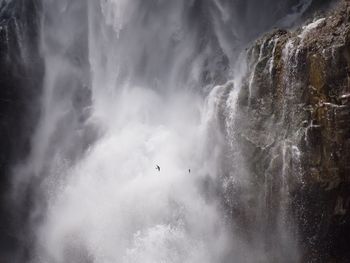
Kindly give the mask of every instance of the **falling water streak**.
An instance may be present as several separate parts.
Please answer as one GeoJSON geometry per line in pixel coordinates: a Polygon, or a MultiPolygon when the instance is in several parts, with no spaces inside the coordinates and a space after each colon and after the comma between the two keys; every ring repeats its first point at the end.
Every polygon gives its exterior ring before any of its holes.
{"type": "Polygon", "coordinates": [[[248,107],[250,106],[252,97],[253,96],[252,91],[253,93],[253,89],[255,78],[256,70],[258,65],[263,57],[263,53],[265,46],[265,45],[267,42],[267,40],[263,40],[265,41],[261,44],[259,51],[258,58],[255,62],[255,63],[251,72],[252,72],[250,77],[248,86],[249,92],[248,103],[248,107]]]}
{"type": "Polygon", "coordinates": [[[280,190],[281,198],[281,207],[280,207],[282,211],[282,220],[283,224],[285,222],[287,218],[286,217],[287,215],[285,209],[289,206],[287,205],[288,201],[288,195],[289,191],[288,186],[288,181],[289,161],[289,156],[287,156],[290,147],[289,142],[285,140],[282,144],[282,169],[281,174],[282,182],[282,186],[280,190]]]}
{"type": "MultiPolygon", "coordinates": [[[[282,156],[281,183],[279,196],[280,196],[278,220],[279,228],[282,238],[283,243],[288,243],[288,236],[292,235],[289,228],[291,224],[288,210],[290,199],[289,193],[290,195],[289,183],[291,179],[290,177],[292,173],[290,172],[291,157],[289,152],[291,148],[291,143],[287,137],[288,129],[287,128],[281,139],[279,145],[282,156]]],[[[286,127],[290,126],[290,121],[293,116],[293,112],[289,112],[291,100],[293,100],[295,95],[294,86],[297,85],[297,80],[295,77],[296,72],[295,71],[299,49],[294,40],[292,39],[287,41],[282,51],[283,71],[285,76],[283,80],[284,88],[284,95],[285,93],[282,113],[280,118],[281,126],[286,127]]]]}
{"type": "Polygon", "coordinates": [[[272,81],[273,78],[273,69],[275,65],[274,66],[275,60],[275,58],[277,46],[279,39],[278,37],[274,37],[271,41],[273,41],[273,47],[270,60],[269,63],[269,74],[272,81]]]}
{"type": "MultiPolygon", "coordinates": [[[[232,84],[233,88],[229,94],[225,105],[227,113],[226,120],[226,127],[229,140],[230,143],[234,143],[234,137],[235,127],[231,126],[234,125],[237,111],[237,101],[239,94],[240,91],[242,87],[243,79],[244,78],[247,71],[247,64],[246,62],[247,54],[244,52],[240,54],[236,68],[234,81],[227,84],[229,85],[232,84]]],[[[231,147],[233,146],[232,144],[231,147]]]]}
{"type": "Polygon", "coordinates": [[[281,119],[282,124],[283,123],[287,121],[287,116],[289,105],[288,103],[290,98],[293,91],[293,86],[294,82],[293,81],[294,69],[295,65],[294,65],[293,61],[295,50],[295,44],[293,39],[289,39],[291,40],[288,40],[284,47],[282,51],[283,70],[285,73],[284,80],[284,94],[285,92],[283,107],[281,119]]]}
{"type": "MultiPolygon", "coordinates": [[[[295,43],[293,39],[287,41],[282,51],[282,55],[283,67],[285,73],[284,86],[284,92],[285,94],[282,112],[281,121],[283,125],[289,125],[289,121],[290,116],[289,107],[290,100],[293,99],[295,80],[294,76],[295,74],[294,70],[295,66],[294,58],[297,56],[298,49],[295,49],[295,43]]],[[[287,213],[286,209],[288,206],[289,194],[288,183],[289,160],[290,162],[289,156],[287,156],[290,146],[290,142],[285,138],[284,137],[281,143],[282,151],[282,169],[281,173],[282,185],[280,189],[281,203],[280,202],[281,218],[281,229],[283,229],[287,219],[287,213]]],[[[288,135],[283,135],[285,137],[288,135]]]]}

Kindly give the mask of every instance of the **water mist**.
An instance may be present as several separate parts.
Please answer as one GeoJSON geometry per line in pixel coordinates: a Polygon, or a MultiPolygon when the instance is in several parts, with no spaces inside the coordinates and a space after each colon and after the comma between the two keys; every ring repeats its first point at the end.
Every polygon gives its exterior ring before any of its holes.
{"type": "MultiPolygon", "coordinates": [[[[263,24],[249,26],[248,19],[262,20],[252,1],[232,3],[228,1],[102,0],[44,0],[41,37],[41,50],[45,65],[45,74],[41,118],[32,143],[32,152],[26,163],[18,167],[15,183],[16,194],[29,184],[32,190],[31,211],[29,221],[31,240],[31,262],[104,262],[190,262],[271,262],[274,257],[265,254],[258,234],[253,242],[248,242],[227,215],[222,201],[224,185],[237,184],[250,191],[250,177],[233,139],[237,94],[246,68],[245,54],[239,55],[246,42],[279,20],[291,4],[287,1],[279,6],[275,16],[263,24]],[[240,14],[239,7],[246,10],[245,16],[240,14]],[[231,176],[223,180],[223,174],[231,176]]],[[[262,6],[275,1],[263,1],[257,6],[262,6]]]]}

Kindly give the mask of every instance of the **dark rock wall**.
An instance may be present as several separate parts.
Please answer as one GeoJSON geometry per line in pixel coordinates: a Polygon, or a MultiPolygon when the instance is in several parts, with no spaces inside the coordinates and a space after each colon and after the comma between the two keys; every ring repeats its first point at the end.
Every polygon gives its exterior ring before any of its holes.
{"type": "Polygon", "coordinates": [[[238,98],[235,138],[240,146],[242,156],[247,160],[249,173],[261,183],[268,186],[261,190],[266,198],[266,226],[275,224],[282,208],[286,207],[288,217],[284,220],[297,227],[291,230],[298,236],[304,262],[349,262],[350,254],[349,246],[350,242],[350,74],[350,2],[342,1],[330,11],[321,14],[301,28],[294,31],[278,30],[268,34],[254,44],[248,52],[248,71],[238,98]]]}
{"type": "Polygon", "coordinates": [[[41,90],[43,74],[43,64],[39,52],[39,40],[40,20],[38,15],[40,11],[39,1],[35,0],[22,0],[18,1],[2,1],[0,5],[0,260],[4,262],[14,262],[15,258],[14,255],[19,256],[20,252],[16,249],[21,247],[21,242],[17,236],[21,229],[20,215],[14,213],[14,209],[10,206],[9,199],[9,190],[11,187],[11,179],[10,181],[11,168],[28,154],[30,142],[30,138],[33,132],[39,112],[39,105],[38,100],[41,90]],[[11,260],[7,259],[11,256],[11,260]]]}

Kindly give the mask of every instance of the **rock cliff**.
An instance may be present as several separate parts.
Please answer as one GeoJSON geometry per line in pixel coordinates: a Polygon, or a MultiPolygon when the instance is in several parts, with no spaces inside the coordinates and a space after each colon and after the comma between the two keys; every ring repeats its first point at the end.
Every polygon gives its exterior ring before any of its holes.
{"type": "Polygon", "coordinates": [[[350,71],[350,1],[341,1],[329,11],[318,14],[301,28],[289,31],[276,29],[259,40],[247,51],[248,69],[238,96],[235,138],[240,146],[241,155],[247,160],[249,173],[265,187],[260,193],[265,199],[266,216],[265,227],[275,223],[285,207],[287,211],[282,221],[293,221],[295,227],[290,231],[299,235],[303,261],[308,262],[348,262],[350,252],[348,246],[350,238],[350,71]]]}

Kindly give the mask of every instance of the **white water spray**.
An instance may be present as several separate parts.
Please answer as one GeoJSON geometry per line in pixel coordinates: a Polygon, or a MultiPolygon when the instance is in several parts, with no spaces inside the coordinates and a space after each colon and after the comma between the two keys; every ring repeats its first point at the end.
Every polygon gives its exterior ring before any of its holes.
{"type": "Polygon", "coordinates": [[[30,166],[34,175],[44,178],[44,194],[47,208],[40,212],[40,223],[36,228],[35,262],[221,262],[228,249],[228,234],[216,201],[200,186],[205,177],[215,181],[220,146],[212,142],[213,148],[209,150],[206,145],[208,129],[207,107],[204,98],[188,88],[199,82],[196,65],[202,60],[201,55],[194,57],[191,75],[183,79],[183,59],[171,57],[169,46],[186,46],[180,56],[194,56],[194,41],[190,35],[182,30],[181,19],[183,3],[155,3],[156,8],[176,10],[170,17],[166,16],[155,19],[145,14],[146,23],[142,21],[142,14],[134,14],[141,4],[136,1],[101,1],[101,5],[95,1],[88,3],[64,1],[46,1],[43,8],[47,15],[43,22],[43,49],[46,64],[45,91],[43,99],[43,114],[36,138],[30,166]],[[85,37],[84,29],[78,24],[85,9],[90,27],[87,35],[88,45],[89,69],[84,65],[83,56],[76,55],[78,36],[85,37]],[[77,92],[82,90],[91,95],[91,99],[83,98],[80,107],[75,107],[74,100],[77,92]],[[84,140],[84,134],[92,126],[96,137],[87,144],[84,140]],[[81,112],[87,112],[88,117],[82,118],[81,112]],[[160,166],[160,173],[155,168],[156,164],[160,166]],[[77,142],[81,144],[80,150],[76,148],[77,142]],[[56,15],[53,8],[60,11],[56,15]]]}
{"type": "MultiPolygon", "coordinates": [[[[244,72],[235,72],[235,79],[225,85],[212,88],[213,83],[223,83],[232,76],[234,54],[238,57],[236,47],[229,43],[238,31],[221,28],[234,20],[224,7],[230,7],[229,3],[217,0],[200,12],[197,1],[186,1],[98,0],[44,0],[41,49],[45,64],[45,75],[41,119],[32,143],[32,153],[26,164],[19,168],[15,183],[16,193],[32,181],[36,182],[30,220],[34,240],[32,262],[87,262],[106,263],[113,262],[174,263],[255,262],[258,257],[264,262],[270,262],[258,237],[253,241],[260,244],[251,247],[237,236],[225,220],[218,191],[218,178],[222,169],[223,148],[228,144],[233,152],[235,146],[233,141],[224,141],[234,137],[234,123],[238,90],[247,68],[242,66],[244,72]],[[225,121],[220,120],[221,108],[225,109],[225,121]],[[210,29],[202,29],[208,20],[212,23],[210,29]],[[160,172],[155,169],[156,165],[160,165],[160,172]],[[220,124],[227,134],[222,134],[220,124]]],[[[239,184],[248,184],[244,164],[237,163],[236,172],[230,180],[239,184]]],[[[252,94],[253,75],[248,89],[252,94]]]]}

